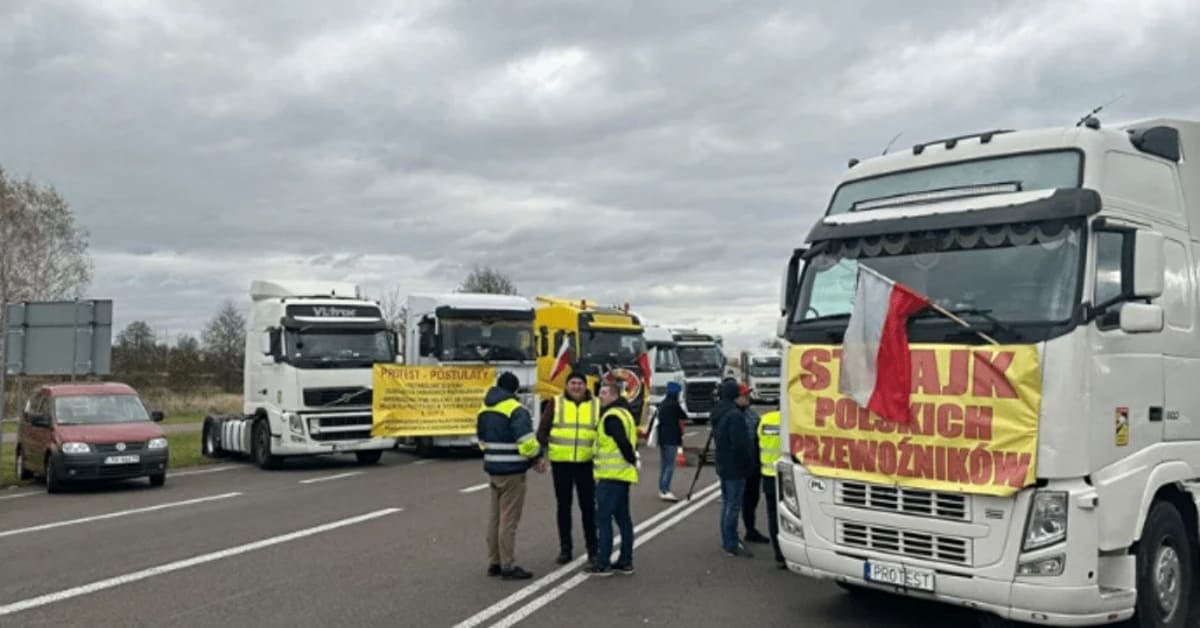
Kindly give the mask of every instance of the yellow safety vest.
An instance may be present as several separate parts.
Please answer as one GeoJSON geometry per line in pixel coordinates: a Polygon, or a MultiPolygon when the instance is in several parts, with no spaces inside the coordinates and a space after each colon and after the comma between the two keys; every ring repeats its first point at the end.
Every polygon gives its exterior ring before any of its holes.
{"type": "MultiPolygon", "coordinates": [[[[485,462],[507,463],[520,462],[533,458],[537,454],[539,447],[534,433],[530,432],[516,439],[516,442],[504,442],[494,441],[478,443],[484,454],[485,462]]],[[[483,404],[476,415],[481,415],[485,412],[495,412],[511,420],[513,412],[522,407],[519,401],[509,398],[493,406],[483,404]]]]}
{"type": "Polygon", "coordinates": [[[763,415],[760,419],[757,430],[757,434],[760,451],[761,475],[773,478],[776,474],[775,463],[781,456],[781,446],[780,425],[781,419],[779,411],[772,411],[763,415]]]}
{"type": "Polygon", "coordinates": [[[620,419],[631,446],[636,447],[637,440],[636,423],[631,413],[626,409],[618,407],[609,409],[601,418],[598,429],[595,459],[594,476],[595,480],[613,480],[627,482],[635,485],[638,481],[638,471],[635,465],[629,464],[624,458],[616,442],[605,430],[605,421],[607,417],[615,415],[620,419]]]}
{"type": "Polygon", "coordinates": [[[594,456],[599,403],[590,399],[577,404],[560,394],[555,400],[555,412],[549,435],[549,448],[548,457],[551,462],[587,462],[592,460],[594,456]]]}

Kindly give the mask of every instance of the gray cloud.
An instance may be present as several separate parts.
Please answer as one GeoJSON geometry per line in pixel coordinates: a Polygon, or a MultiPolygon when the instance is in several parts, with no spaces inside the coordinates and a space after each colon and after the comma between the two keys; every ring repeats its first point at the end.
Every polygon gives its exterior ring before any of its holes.
{"type": "Polygon", "coordinates": [[[512,274],[523,291],[624,302],[651,319],[713,327],[741,345],[772,335],[779,268],[822,209],[849,156],[874,156],[899,131],[899,145],[989,127],[1067,124],[1101,102],[1124,94],[1109,116],[1132,118],[1161,113],[1200,116],[1197,84],[1187,80],[1200,53],[1200,7],[1185,1],[1079,4],[1034,2],[906,3],[851,2],[803,12],[790,3],[405,2],[260,2],[225,0],[187,3],[21,2],[0,4],[0,165],[59,186],[91,233],[98,271],[92,294],[115,297],[121,324],[138,317],[174,331],[194,331],[226,297],[241,301],[251,276],[292,275],[355,280],[374,290],[449,290],[473,263],[494,264],[512,274]]]}

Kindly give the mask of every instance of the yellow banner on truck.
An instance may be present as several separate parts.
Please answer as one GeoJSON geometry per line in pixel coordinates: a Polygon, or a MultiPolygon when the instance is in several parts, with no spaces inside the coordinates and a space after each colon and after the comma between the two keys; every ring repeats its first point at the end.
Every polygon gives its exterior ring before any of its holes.
{"type": "Polygon", "coordinates": [[[838,393],[842,348],[825,345],[796,345],[788,353],[788,402],[790,447],[793,457],[816,475],[940,491],[962,492],[1003,496],[1035,483],[1041,392],[1040,358],[1036,346],[1008,345],[974,347],[955,345],[915,345],[911,346],[912,381],[910,422],[890,422],[838,393]]]}
{"type": "Polygon", "coordinates": [[[373,419],[372,436],[390,438],[434,436],[474,435],[476,431],[476,418],[486,393],[495,380],[495,366],[415,366],[375,364],[373,376],[373,419]]]}

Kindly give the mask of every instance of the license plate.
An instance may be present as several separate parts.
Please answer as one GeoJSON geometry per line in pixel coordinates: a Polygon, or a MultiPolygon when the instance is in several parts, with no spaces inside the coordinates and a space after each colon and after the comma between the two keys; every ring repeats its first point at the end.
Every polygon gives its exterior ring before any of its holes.
{"type": "Polygon", "coordinates": [[[934,572],[930,570],[903,566],[898,564],[866,561],[864,565],[864,579],[868,581],[930,592],[934,591],[934,572]]]}
{"type": "Polygon", "coordinates": [[[105,464],[123,464],[138,463],[141,458],[137,455],[126,455],[122,456],[111,456],[105,458],[105,464]]]}

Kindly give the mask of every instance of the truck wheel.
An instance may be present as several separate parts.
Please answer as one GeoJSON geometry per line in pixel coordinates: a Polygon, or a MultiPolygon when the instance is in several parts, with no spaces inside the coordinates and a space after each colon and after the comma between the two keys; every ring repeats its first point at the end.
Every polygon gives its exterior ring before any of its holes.
{"type": "Polygon", "coordinates": [[[431,458],[436,454],[432,438],[428,437],[418,437],[416,440],[416,454],[422,458],[431,458]]]}
{"type": "Polygon", "coordinates": [[[266,419],[260,419],[255,422],[253,429],[252,455],[255,462],[259,467],[265,470],[272,470],[279,468],[279,457],[271,454],[270,431],[266,419]]]}
{"type": "Polygon", "coordinates": [[[165,485],[166,477],[166,473],[162,473],[149,476],[149,482],[150,486],[156,488],[161,487],[165,485]]]}
{"type": "Polygon", "coordinates": [[[1193,580],[1193,552],[1182,517],[1171,503],[1157,500],[1149,513],[1138,548],[1137,564],[1137,600],[1134,620],[1141,628],[1183,628],[1189,615],[1190,595],[1193,580]]]}
{"type": "Polygon", "coordinates": [[[210,420],[206,420],[203,425],[202,432],[202,455],[211,459],[222,458],[226,456],[226,452],[217,445],[217,440],[218,426],[210,420]]]}
{"type": "Polygon", "coordinates": [[[63,488],[63,481],[59,479],[57,470],[55,468],[52,456],[47,455],[45,461],[45,478],[47,493],[52,494],[62,493],[63,488]]]}
{"type": "Polygon", "coordinates": [[[372,450],[370,451],[360,451],[355,453],[357,462],[362,465],[373,465],[379,462],[383,454],[382,450],[372,450]]]}
{"type": "Polygon", "coordinates": [[[26,468],[22,448],[18,446],[15,452],[15,472],[17,479],[23,481],[31,479],[32,475],[26,468]]]}

